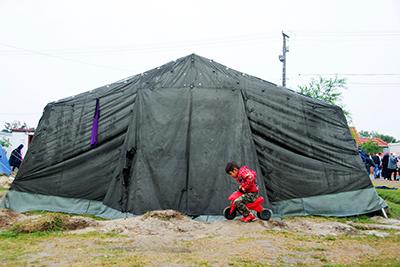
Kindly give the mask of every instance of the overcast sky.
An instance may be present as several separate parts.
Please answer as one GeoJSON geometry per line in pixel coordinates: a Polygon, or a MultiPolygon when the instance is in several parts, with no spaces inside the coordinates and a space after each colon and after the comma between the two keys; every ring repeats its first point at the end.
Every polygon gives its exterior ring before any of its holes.
{"type": "Polygon", "coordinates": [[[148,70],[192,53],[209,58],[235,69],[281,85],[282,67],[278,57],[282,50],[282,29],[290,36],[287,58],[287,87],[294,89],[320,74],[325,77],[336,74],[342,78],[347,78],[348,88],[344,93],[344,103],[352,114],[354,126],[359,130],[376,131],[400,139],[400,1],[391,0],[337,1],[237,1],[231,0],[171,1],[122,1],[54,0],[44,1],[0,0],[0,94],[1,98],[0,127],[7,121],[18,120],[36,128],[46,103],[87,91],[148,70]]]}

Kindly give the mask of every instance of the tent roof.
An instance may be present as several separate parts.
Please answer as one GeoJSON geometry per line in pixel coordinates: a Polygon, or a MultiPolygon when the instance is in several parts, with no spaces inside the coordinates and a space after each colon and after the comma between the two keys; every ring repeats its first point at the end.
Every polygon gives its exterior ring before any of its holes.
{"type": "MultiPolygon", "coordinates": [[[[281,90],[294,95],[311,99],[310,97],[301,94],[288,88],[280,86],[270,82],[243,72],[238,71],[207,58],[194,54],[194,53],[149,70],[120,80],[80,94],[61,99],[57,101],[49,103],[51,105],[69,104],[85,100],[98,98],[117,93],[122,93],[127,90],[135,91],[142,88],[150,88],[154,90],[166,88],[209,88],[233,90],[260,90],[265,93],[268,90],[281,90]]],[[[332,106],[331,104],[315,99],[311,100],[323,105],[332,106]]]]}

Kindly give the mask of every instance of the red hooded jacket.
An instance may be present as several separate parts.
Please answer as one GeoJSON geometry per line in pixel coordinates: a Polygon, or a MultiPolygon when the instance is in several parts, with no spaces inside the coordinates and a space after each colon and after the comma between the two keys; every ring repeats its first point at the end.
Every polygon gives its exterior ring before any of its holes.
{"type": "Polygon", "coordinates": [[[237,181],[246,193],[252,192],[257,192],[259,191],[256,183],[256,172],[250,169],[246,166],[243,166],[239,169],[238,176],[236,179],[237,181]]]}

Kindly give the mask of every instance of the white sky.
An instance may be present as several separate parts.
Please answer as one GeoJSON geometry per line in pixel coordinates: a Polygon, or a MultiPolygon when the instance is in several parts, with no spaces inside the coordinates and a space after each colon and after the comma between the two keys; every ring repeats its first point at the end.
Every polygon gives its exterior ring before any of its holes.
{"type": "Polygon", "coordinates": [[[181,0],[158,1],[152,0],[141,1],[37,0],[0,0],[0,127],[7,121],[18,120],[36,128],[45,105],[50,102],[96,88],[156,67],[175,59],[194,53],[214,60],[230,67],[281,85],[282,66],[277,57],[282,51],[282,29],[290,36],[287,58],[287,86],[292,89],[309,81],[313,74],[325,76],[335,74],[348,79],[348,88],[344,93],[344,103],[352,114],[353,124],[360,130],[376,131],[400,139],[399,107],[400,103],[400,1],[388,0],[287,1],[181,0]]]}

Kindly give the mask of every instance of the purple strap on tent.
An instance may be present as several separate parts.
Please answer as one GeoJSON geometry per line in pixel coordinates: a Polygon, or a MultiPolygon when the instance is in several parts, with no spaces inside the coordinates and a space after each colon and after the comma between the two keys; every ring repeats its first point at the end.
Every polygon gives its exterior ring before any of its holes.
{"type": "Polygon", "coordinates": [[[99,124],[100,110],[99,99],[96,99],[96,103],[95,112],[94,114],[92,126],[91,135],[90,145],[93,147],[97,145],[98,141],[98,128],[99,124]]]}

